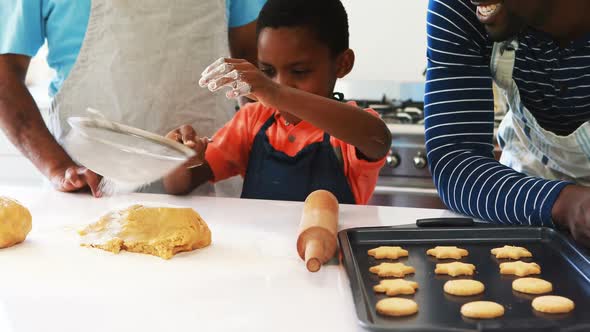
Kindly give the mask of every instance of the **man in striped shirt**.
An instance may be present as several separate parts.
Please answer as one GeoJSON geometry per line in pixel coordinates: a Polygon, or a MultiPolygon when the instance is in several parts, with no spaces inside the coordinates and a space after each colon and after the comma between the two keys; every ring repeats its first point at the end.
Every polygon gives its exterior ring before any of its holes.
{"type": "Polygon", "coordinates": [[[426,147],[431,171],[440,196],[448,207],[458,212],[496,223],[556,226],[569,229],[577,240],[590,245],[590,187],[590,139],[590,21],[587,16],[590,11],[590,0],[430,0],[428,12],[428,67],[425,98],[426,147]],[[493,159],[494,111],[492,80],[498,85],[510,108],[499,129],[498,141],[503,151],[500,163],[493,159]]]}

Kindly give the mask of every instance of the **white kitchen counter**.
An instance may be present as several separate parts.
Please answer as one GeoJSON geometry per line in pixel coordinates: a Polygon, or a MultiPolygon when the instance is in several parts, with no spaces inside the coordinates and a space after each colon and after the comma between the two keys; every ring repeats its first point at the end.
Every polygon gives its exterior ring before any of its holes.
{"type": "MultiPolygon", "coordinates": [[[[85,194],[66,194],[19,187],[0,187],[0,195],[16,198],[29,208],[33,216],[33,229],[24,243],[11,248],[0,250],[0,332],[72,331],[143,331],[360,331],[350,292],[349,282],[343,267],[334,262],[315,273],[308,272],[296,252],[296,235],[302,203],[203,197],[176,197],[161,195],[136,194],[115,198],[95,199],[85,194]],[[170,260],[146,255],[123,252],[117,255],[102,250],[79,247],[76,230],[111,209],[142,202],[153,202],[192,207],[202,215],[212,231],[213,243],[207,248],[177,255],[170,260]]],[[[451,216],[449,211],[388,207],[360,206],[341,206],[340,228],[368,226],[412,224],[417,218],[451,216]]]]}

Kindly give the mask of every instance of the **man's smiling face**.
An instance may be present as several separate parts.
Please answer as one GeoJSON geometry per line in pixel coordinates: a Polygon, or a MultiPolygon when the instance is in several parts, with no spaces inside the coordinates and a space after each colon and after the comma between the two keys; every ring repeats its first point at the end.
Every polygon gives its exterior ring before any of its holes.
{"type": "Polygon", "coordinates": [[[477,6],[477,16],[480,22],[484,24],[489,36],[495,41],[503,41],[515,36],[526,26],[531,26],[537,28],[542,27],[549,17],[552,10],[552,0],[471,0],[472,3],[477,6]]]}

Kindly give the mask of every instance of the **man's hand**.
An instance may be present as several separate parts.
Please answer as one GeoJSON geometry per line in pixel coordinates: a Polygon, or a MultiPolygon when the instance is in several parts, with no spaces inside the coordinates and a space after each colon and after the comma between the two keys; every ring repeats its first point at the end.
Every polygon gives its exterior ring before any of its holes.
{"type": "Polygon", "coordinates": [[[49,178],[55,189],[64,192],[69,192],[78,191],[85,188],[90,188],[90,189],[94,197],[100,197],[101,194],[98,188],[100,180],[99,176],[85,167],[74,165],[63,168],[59,168],[51,172],[49,178]]]}
{"type": "Polygon", "coordinates": [[[35,103],[25,84],[25,79],[30,61],[30,57],[22,55],[10,54],[1,54],[0,59],[0,128],[13,144],[18,148],[20,152],[34,164],[36,168],[52,182],[55,188],[61,191],[76,191],[89,186],[94,196],[100,196],[98,189],[99,177],[95,174],[86,169],[78,167],[56,141],[47,128],[35,103]]]}
{"type": "Polygon", "coordinates": [[[166,138],[176,141],[192,149],[196,152],[196,155],[187,161],[183,167],[193,168],[199,166],[203,164],[205,160],[205,152],[210,139],[206,137],[199,138],[196,132],[192,126],[188,125],[184,125],[170,132],[166,136],[166,138]]]}
{"type": "Polygon", "coordinates": [[[552,215],[556,225],[561,226],[569,230],[576,241],[590,248],[590,188],[577,185],[568,185],[561,192],[552,209],[552,215]]]}
{"type": "Polygon", "coordinates": [[[229,98],[237,99],[244,96],[260,102],[265,105],[271,105],[276,96],[280,86],[263,73],[255,66],[246,60],[226,58],[220,58],[205,69],[199,82],[200,87],[207,87],[210,91],[214,92],[226,87],[231,89],[225,94],[229,98]]]}

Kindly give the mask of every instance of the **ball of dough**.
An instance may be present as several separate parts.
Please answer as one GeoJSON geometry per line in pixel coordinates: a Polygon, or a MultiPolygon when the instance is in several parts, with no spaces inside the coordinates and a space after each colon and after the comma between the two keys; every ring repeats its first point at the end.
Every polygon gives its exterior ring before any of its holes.
{"type": "Polygon", "coordinates": [[[102,217],[99,221],[86,227],[78,232],[82,238],[81,246],[93,247],[117,253],[123,250],[154,255],[167,259],[182,251],[190,251],[208,246],[211,242],[211,233],[206,223],[197,212],[190,208],[150,207],[139,205],[134,205],[128,208],[111,212],[102,217]]]}
{"type": "Polygon", "coordinates": [[[29,210],[22,205],[16,200],[5,197],[0,197],[0,248],[7,248],[24,241],[32,227],[32,218],[29,210]]]}

